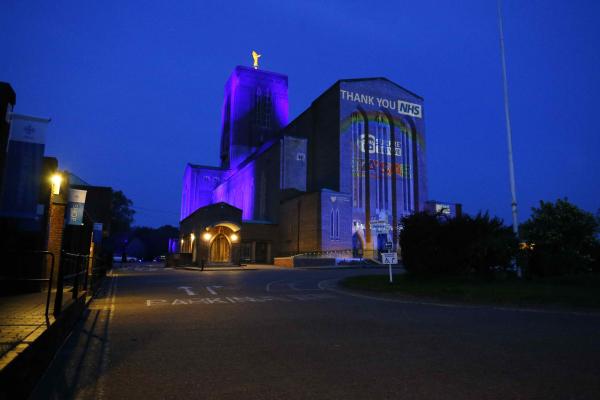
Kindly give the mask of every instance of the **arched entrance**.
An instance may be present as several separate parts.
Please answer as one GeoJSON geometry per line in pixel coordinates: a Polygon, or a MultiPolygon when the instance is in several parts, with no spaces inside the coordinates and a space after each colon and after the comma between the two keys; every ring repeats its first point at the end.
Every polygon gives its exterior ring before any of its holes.
{"type": "Polygon", "coordinates": [[[209,262],[220,263],[229,263],[231,260],[231,245],[225,234],[219,233],[210,244],[209,262]]]}

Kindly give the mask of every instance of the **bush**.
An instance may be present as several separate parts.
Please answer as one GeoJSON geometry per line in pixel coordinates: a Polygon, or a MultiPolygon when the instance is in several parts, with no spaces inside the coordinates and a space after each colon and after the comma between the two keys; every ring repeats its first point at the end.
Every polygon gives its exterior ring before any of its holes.
{"type": "Polygon", "coordinates": [[[511,261],[517,253],[518,243],[511,229],[503,225],[502,220],[480,213],[473,217],[466,215],[455,218],[448,218],[444,215],[424,213],[416,213],[403,219],[404,227],[400,236],[400,242],[404,266],[410,274],[423,276],[432,275],[453,275],[476,274],[490,278],[497,272],[506,272],[511,265],[511,261]]]}
{"type": "Polygon", "coordinates": [[[582,272],[589,272],[597,263],[598,240],[596,236],[600,226],[598,218],[570,203],[565,199],[559,199],[555,203],[541,201],[539,208],[533,208],[531,218],[521,225],[521,238],[534,245],[529,257],[529,271],[532,275],[543,276],[554,276],[572,274],[582,272]]]}

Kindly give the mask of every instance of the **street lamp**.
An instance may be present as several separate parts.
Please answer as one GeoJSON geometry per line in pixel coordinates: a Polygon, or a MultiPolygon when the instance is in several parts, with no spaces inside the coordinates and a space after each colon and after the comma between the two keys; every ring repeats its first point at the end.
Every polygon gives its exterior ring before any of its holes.
{"type": "Polygon", "coordinates": [[[230,238],[232,242],[236,242],[239,238],[237,234],[236,233],[232,233],[230,237],[230,238]]]}
{"type": "Polygon", "coordinates": [[[203,235],[203,239],[208,242],[212,237],[212,236],[209,232],[205,232],[203,235]]]}
{"type": "Polygon", "coordinates": [[[51,181],[52,193],[54,195],[59,195],[60,193],[60,189],[62,181],[62,175],[60,173],[56,173],[51,176],[50,181],[51,181]]]}

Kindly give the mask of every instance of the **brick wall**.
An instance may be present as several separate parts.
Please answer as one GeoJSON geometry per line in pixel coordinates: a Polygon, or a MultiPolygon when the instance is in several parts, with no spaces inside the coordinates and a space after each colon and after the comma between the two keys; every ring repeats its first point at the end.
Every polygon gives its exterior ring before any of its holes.
{"type": "MultiPolygon", "coordinates": [[[[56,282],[57,271],[60,260],[60,255],[62,247],[65,219],[65,214],[66,204],[50,202],[48,230],[48,239],[47,248],[49,252],[53,253],[55,257],[54,282],[56,282]]],[[[51,258],[48,258],[45,274],[45,277],[49,277],[51,265],[51,258]]]]}

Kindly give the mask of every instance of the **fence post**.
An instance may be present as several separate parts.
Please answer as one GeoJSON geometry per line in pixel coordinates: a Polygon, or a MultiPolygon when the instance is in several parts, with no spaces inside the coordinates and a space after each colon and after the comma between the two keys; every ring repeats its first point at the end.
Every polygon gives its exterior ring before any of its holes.
{"type": "Polygon", "coordinates": [[[62,312],[62,307],[64,284],[64,258],[65,260],[64,254],[62,254],[59,261],[57,277],[56,292],[54,310],[54,317],[58,316],[62,312]]]}
{"type": "Polygon", "coordinates": [[[75,255],[75,272],[73,288],[73,300],[77,300],[78,296],[79,289],[79,285],[80,267],[80,257],[82,257],[79,254],[75,255]]]}
{"type": "Polygon", "coordinates": [[[46,255],[50,255],[51,257],[51,266],[49,278],[48,282],[46,307],[45,312],[46,319],[48,320],[49,308],[49,306],[51,298],[51,292],[53,276],[55,265],[55,257],[53,253],[51,252],[45,252],[46,255]]]}
{"type": "Polygon", "coordinates": [[[84,261],[85,269],[84,267],[85,273],[83,291],[87,292],[88,288],[88,278],[91,271],[93,271],[93,263],[94,259],[88,255],[84,257],[85,263],[84,261]],[[91,269],[90,267],[91,264],[91,269]]]}

